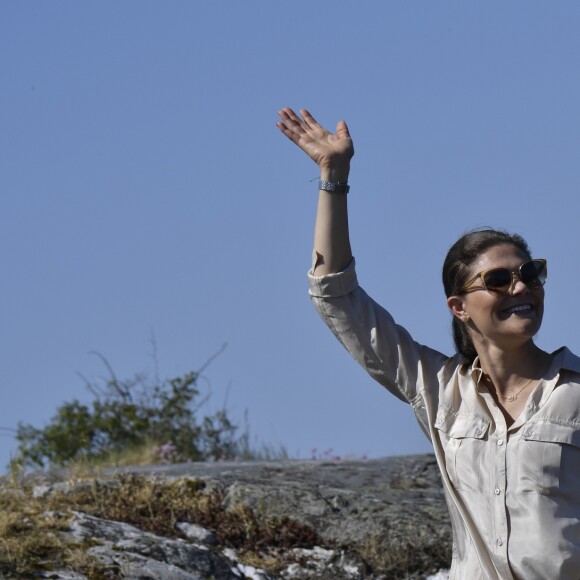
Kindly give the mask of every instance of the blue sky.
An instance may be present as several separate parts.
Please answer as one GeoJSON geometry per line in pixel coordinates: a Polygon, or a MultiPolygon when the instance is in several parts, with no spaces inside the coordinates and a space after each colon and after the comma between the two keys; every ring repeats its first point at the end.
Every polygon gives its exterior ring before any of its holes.
{"type": "MultiPolygon", "coordinates": [[[[333,449],[335,454],[373,457],[430,450],[410,411],[367,377],[343,351],[314,313],[306,292],[316,197],[317,167],[280,134],[274,123],[281,106],[307,107],[326,127],[346,118],[355,143],[350,196],[352,242],[362,285],[422,342],[451,354],[449,320],[439,276],[446,249],[467,229],[491,224],[526,236],[536,257],[549,258],[545,321],[537,342],[549,351],[565,344],[578,353],[578,224],[580,189],[580,4],[571,1],[405,2],[329,2],[76,1],[38,2],[19,0],[0,5],[0,130],[1,386],[0,426],[11,428],[20,420],[41,427],[65,400],[92,400],[79,374],[95,382],[107,372],[92,350],[105,355],[119,377],[155,371],[151,343],[154,336],[160,375],[169,378],[199,367],[226,342],[228,346],[204,373],[203,388],[214,392],[207,411],[226,405],[240,424],[247,409],[254,444],[284,445],[293,457],[309,457],[311,448],[333,449]]],[[[8,431],[0,431],[0,465],[6,465],[15,446],[8,431]]]]}

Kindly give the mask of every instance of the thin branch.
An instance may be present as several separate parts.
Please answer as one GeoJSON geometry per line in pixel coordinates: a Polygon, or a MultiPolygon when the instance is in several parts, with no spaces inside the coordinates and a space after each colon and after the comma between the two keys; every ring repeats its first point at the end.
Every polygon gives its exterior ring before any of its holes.
{"type": "Polygon", "coordinates": [[[100,353],[97,351],[92,350],[88,353],[97,356],[107,368],[109,371],[110,375],[115,383],[119,382],[110,364],[106,358],[100,353]]]}
{"type": "Polygon", "coordinates": [[[150,337],[149,341],[152,349],[151,356],[154,362],[154,366],[155,380],[156,384],[160,384],[159,366],[158,353],[158,347],[156,338],[155,333],[152,328],[150,331],[150,337]]]}
{"type": "Polygon", "coordinates": [[[225,396],[224,394],[224,399],[222,409],[223,411],[227,410],[227,406],[230,392],[232,387],[232,383],[231,380],[230,380],[226,389],[225,396]]]}
{"type": "Polygon", "coordinates": [[[0,426],[0,437],[7,437],[14,438],[15,436],[18,432],[16,429],[10,427],[6,427],[0,426]]]}
{"type": "Polygon", "coordinates": [[[123,400],[127,400],[132,401],[131,393],[129,388],[125,387],[117,378],[110,364],[106,358],[101,354],[97,351],[90,351],[89,353],[97,356],[107,368],[110,374],[111,379],[107,381],[109,386],[113,387],[114,390],[120,395],[123,400]]]}
{"type": "Polygon", "coordinates": [[[214,354],[210,356],[207,360],[197,372],[198,377],[216,358],[224,352],[227,346],[227,343],[224,343],[214,354]]]}
{"type": "Polygon", "coordinates": [[[96,385],[90,382],[84,375],[79,372],[75,373],[82,379],[85,384],[85,387],[92,393],[95,398],[99,401],[101,396],[105,396],[105,393],[96,385]]]}
{"type": "Polygon", "coordinates": [[[195,416],[199,410],[209,401],[212,395],[212,393],[211,388],[208,392],[208,394],[203,397],[201,401],[192,409],[192,412],[195,416]]]}

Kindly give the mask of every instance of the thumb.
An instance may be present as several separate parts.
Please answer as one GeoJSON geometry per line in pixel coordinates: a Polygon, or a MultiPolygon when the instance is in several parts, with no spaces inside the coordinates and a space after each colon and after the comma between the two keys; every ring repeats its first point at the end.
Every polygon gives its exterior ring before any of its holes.
{"type": "Polygon", "coordinates": [[[337,123],[336,129],[336,133],[339,138],[344,139],[351,139],[347,124],[344,120],[342,120],[337,123]]]}

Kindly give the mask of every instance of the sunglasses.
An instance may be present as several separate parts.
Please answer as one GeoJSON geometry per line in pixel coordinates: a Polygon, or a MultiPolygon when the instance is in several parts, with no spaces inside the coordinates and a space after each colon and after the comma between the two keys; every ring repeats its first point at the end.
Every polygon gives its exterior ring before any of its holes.
{"type": "Polygon", "coordinates": [[[478,273],[466,283],[460,291],[459,294],[469,291],[482,289],[507,294],[512,291],[517,279],[532,289],[539,288],[545,284],[547,277],[547,261],[544,259],[533,259],[522,264],[518,267],[512,270],[505,268],[491,268],[478,273]],[[482,286],[472,288],[472,285],[480,278],[482,286]]]}

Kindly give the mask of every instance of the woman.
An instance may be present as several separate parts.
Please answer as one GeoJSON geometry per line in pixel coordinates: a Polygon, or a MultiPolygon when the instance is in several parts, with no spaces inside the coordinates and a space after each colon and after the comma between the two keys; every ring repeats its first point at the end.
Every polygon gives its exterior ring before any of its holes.
{"type": "Polygon", "coordinates": [[[322,128],[305,109],[298,115],[290,108],[281,109],[278,128],[319,165],[321,181],[315,231],[313,266],[309,273],[311,299],[323,319],[345,347],[372,376],[398,398],[410,403],[422,428],[432,442],[442,477],[454,533],[451,579],[544,579],[579,580],[580,568],[580,360],[565,347],[549,355],[532,341],[542,324],[546,260],[533,260],[523,238],[491,229],[467,233],[451,247],[443,266],[443,282],[452,319],[457,352],[451,358],[418,343],[359,287],[349,241],[347,211],[348,176],[354,149],[345,121],[338,122],[335,135],[322,128]]]}

